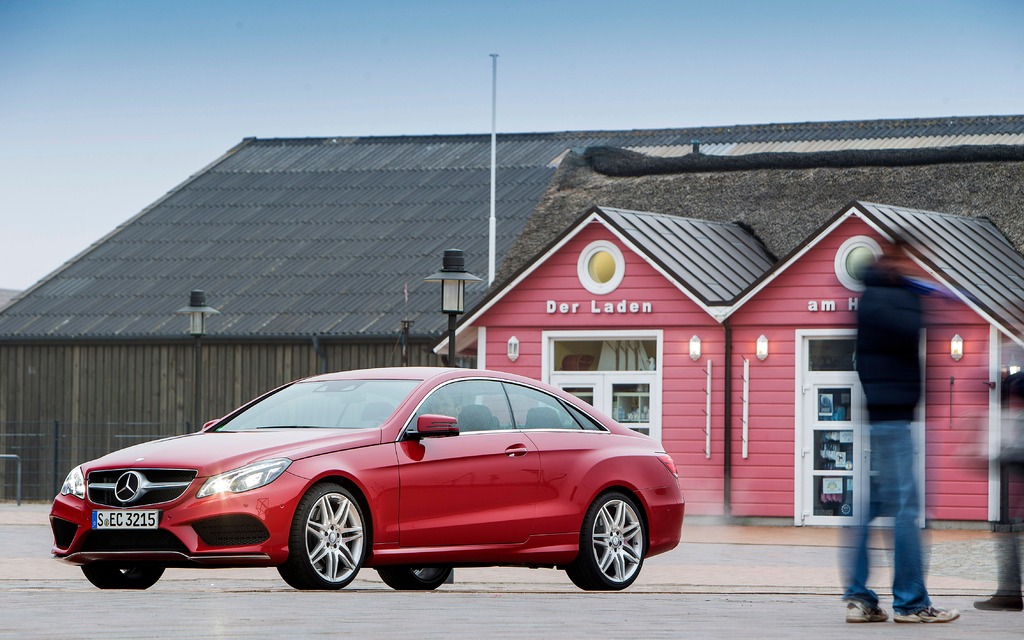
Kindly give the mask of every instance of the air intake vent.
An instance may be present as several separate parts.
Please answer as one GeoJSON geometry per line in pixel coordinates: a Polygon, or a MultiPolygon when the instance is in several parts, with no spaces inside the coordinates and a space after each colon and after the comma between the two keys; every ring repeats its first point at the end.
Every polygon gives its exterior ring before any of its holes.
{"type": "Polygon", "coordinates": [[[242,546],[258,544],[269,539],[269,532],[260,520],[252,516],[240,514],[219,516],[194,523],[193,528],[205,544],[218,547],[233,546],[242,546]]]}

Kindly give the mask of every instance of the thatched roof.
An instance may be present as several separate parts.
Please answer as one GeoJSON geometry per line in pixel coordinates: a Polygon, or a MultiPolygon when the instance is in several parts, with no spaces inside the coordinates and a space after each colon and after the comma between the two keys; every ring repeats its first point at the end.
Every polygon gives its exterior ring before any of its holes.
{"type": "Polygon", "coordinates": [[[663,213],[722,222],[735,222],[749,227],[776,257],[784,256],[807,240],[822,223],[854,199],[919,209],[990,219],[1021,254],[1024,247],[1024,146],[988,146],[874,151],[847,151],[812,153],[767,153],[730,157],[691,155],[674,158],[659,158],[613,148],[591,148],[567,154],[549,188],[496,275],[498,285],[520,269],[584,211],[595,205],[663,213]]]}

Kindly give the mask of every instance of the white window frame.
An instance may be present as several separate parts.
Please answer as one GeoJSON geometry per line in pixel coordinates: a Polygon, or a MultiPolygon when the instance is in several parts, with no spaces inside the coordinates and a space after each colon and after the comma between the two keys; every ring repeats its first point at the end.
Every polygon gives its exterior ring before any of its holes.
{"type": "MultiPolygon", "coordinates": [[[[616,382],[650,384],[650,411],[648,424],[651,437],[660,442],[662,437],[662,396],[664,369],[664,331],[659,329],[613,331],[601,330],[565,330],[543,331],[541,336],[542,380],[557,387],[578,385],[582,386],[595,385],[595,397],[605,398],[604,390],[596,387],[600,384],[610,380],[607,391],[610,395],[611,384],[616,382]],[[565,340],[593,341],[598,340],[656,340],[655,371],[624,371],[566,372],[554,371],[553,364],[554,342],[565,340]]],[[[612,413],[601,406],[595,406],[598,410],[609,415],[612,413]]],[[[610,408],[610,397],[608,403],[610,408]]]]}

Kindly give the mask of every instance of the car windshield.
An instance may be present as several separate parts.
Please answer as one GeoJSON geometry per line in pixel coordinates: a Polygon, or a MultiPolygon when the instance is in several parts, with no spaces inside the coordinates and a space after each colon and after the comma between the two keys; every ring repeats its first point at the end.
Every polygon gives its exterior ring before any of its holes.
{"type": "Polygon", "coordinates": [[[284,388],[215,427],[214,431],[240,431],[277,428],[318,428],[355,429],[379,427],[394,411],[397,406],[421,381],[415,380],[399,380],[360,379],[300,382],[284,388]]]}

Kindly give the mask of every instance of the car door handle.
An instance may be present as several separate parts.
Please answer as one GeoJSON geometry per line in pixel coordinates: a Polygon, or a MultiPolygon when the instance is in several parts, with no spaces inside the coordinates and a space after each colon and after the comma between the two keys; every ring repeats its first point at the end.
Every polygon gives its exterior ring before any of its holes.
{"type": "Polygon", "coordinates": [[[508,457],[521,457],[526,455],[529,451],[526,446],[521,444],[513,445],[506,448],[505,452],[508,457]]]}

